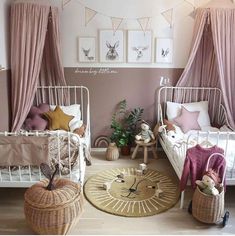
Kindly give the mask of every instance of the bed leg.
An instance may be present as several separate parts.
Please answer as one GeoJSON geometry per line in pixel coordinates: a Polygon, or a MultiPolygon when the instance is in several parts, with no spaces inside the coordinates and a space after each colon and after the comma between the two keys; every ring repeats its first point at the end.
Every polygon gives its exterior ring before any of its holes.
{"type": "Polygon", "coordinates": [[[182,191],[181,194],[180,205],[180,209],[183,209],[184,201],[184,197],[185,191],[182,191]]]}

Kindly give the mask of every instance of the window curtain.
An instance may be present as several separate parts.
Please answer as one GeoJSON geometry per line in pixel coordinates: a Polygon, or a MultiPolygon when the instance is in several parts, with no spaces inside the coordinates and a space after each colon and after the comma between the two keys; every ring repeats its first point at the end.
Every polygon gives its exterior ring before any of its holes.
{"type": "Polygon", "coordinates": [[[223,100],[228,116],[228,120],[232,128],[235,128],[234,117],[235,119],[235,104],[232,104],[232,95],[235,91],[235,81],[234,83],[235,69],[234,67],[235,63],[235,33],[234,28],[235,24],[234,9],[220,9],[201,8],[197,9],[194,30],[191,50],[188,62],[176,86],[183,87],[181,86],[212,87],[216,87],[222,89],[223,100]]]}
{"type": "Polygon", "coordinates": [[[54,7],[33,3],[18,2],[11,5],[11,24],[10,28],[11,32],[11,80],[12,114],[12,131],[16,131],[21,128],[33,103],[38,84],[49,85],[66,85],[60,53],[59,31],[58,10],[54,7]]]}

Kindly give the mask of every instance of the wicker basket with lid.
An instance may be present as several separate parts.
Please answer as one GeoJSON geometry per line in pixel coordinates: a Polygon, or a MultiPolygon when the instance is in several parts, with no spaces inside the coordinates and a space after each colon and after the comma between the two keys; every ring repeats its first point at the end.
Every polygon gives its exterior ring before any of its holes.
{"type": "Polygon", "coordinates": [[[55,189],[51,190],[47,190],[46,188],[49,182],[48,180],[43,180],[29,188],[26,192],[24,196],[25,200],[24,208],[26,219],[34,231],[39,234],[59,234],[63,235],[68,233],[78,221],[83,211],[84,199],[83,195],[81,191],[81,186],[76,183],[66,179],[56,179],[54,182],[55,189]]]}

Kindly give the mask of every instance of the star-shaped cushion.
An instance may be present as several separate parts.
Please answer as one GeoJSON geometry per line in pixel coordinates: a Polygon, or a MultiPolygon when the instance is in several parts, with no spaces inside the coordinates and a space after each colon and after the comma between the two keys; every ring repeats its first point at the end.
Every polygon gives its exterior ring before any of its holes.
{"type": "Polygon", "coordinates": [[[69,122],[75,117],[65,114],[59,106],[56,106],[56,107],[54,111],[49,111],[43,114],[48,120],[49,122],[49,130],[56,130],[60,129],[68,131],[70,130],[69,127],[69,122]]]}
{"type": "Polygon", "coordinates": [[[180,126],[180,127],[184,133],[186,133],[191,130],[201,130],[201,129],[198,122],[199,113],[200,113],[199,111],[191,112],[187,110],[187,109],[182,106],[181,114],[177,117],[174,120],[174,121],[176,124],[176,125],[180,126]]]}

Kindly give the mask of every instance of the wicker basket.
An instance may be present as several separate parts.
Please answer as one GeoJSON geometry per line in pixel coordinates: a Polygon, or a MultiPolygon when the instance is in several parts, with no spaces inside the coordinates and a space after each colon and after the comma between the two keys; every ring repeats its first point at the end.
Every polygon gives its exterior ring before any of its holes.
{"type": "Polygon", "coordinates": [[[201,192],[199,188],[197,187],[194,193],[192,203],[192,215],[198,220],[205,223],[216,223],[220,221],[222,216],[224,212],[224,188],[222,187],[219,194],[214,196],[209,195],[202,192],[201,192]]]}
{"type": "Polygon", "coordinates": [[[106,159],[110,161],[113,161],[118,159],[119,157],[119,151],[115,143],[110,143],[106,151],[106,159]]]}
{"type": "Polygon", "coordinates": [[[69,180],[65,179],[58,179],[54,181],[55,189],[50,191],[44,188],[48,185],[48,180],[44,180],[34,185],[27,190],[24,196],[25,200],[24,208],[26,219],[34,231],[39,234],[58,234],[62,235],[67,234],[78,221],[83,211],[84,199],[81,189],[80,185],[69,180]]]}

